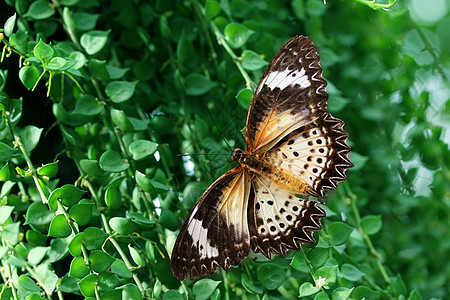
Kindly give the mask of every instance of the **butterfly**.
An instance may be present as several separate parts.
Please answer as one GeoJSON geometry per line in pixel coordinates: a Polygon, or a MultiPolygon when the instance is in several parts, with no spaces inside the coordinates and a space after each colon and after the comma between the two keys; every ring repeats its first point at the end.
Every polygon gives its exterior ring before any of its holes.
{"type": "Polygon", "coordinates": [[[219,267],[225,270],[237,264],[249,254],[250,250],[270,258],[271,254],[284,256],[289,249],[298,249],[304,243],[315,243],[313,232],[322,228],[321,221],[326,212],[319,206],[320,202],[310,200],[300,195],[324,198],[326,190],[336,189],[338,183],[346,179],[346,170],[354,165],[347,159],[351,148],[345,143],[348,135],[343,129],[344,123],[326,111],[328,95],[325,90],[327,84],[323,77],[317,50],[310,38],[303,36],[294,36],[275,55],[265,71],[255,92],[248,112],[246,126],[246,150],[234,149],[231,158],[240,164],[216,180],[201,196],[181,229],[173,248],[171,259],[172,274],[181,281],[189,275],[191,279],[213,273],[219,267]]]}

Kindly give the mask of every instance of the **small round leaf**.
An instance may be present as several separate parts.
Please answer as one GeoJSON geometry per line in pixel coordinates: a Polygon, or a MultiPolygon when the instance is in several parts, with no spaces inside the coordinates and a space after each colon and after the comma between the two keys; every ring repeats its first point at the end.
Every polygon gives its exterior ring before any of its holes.
{"type": "Polygon", "coordinates": [[[106,44],[110,30],[106,31],[99,31],[93,30],[95,31],[90,31],[82,35],[80,41],[81,45],[89,55],[93,55],[97,53],[101,50],[103,49],[106,44]]]}
{"type": "Polygon", "coordinates": [[[209,298],[214,292],[217,287],[221,282],[222,281],[215,281],[211,279],[201,279],[194,284],[193,288],[193,292],[196,297],[196,300],[205,300],[209,298]]]}
{"type": "Polygon", "coordinates": [[[129,163],[124,162],[121,157],[119,153],[113,150],[111,150],[104,152],[101,156],[99,162],[100,167],[104,170],[109,172],[116,173],[124,171],[129,168],[129,163]]]}
{"type": "Polygon", "coordinates": [[[52,236],[59,238],[64,238],[69,236],[72,232],[72,230],[70,226],[69,226],[65,217],[63,214],[59,214],[54,217],[50,225],[49,231],[47,235],[52,236]]]}
{"type": "Polygon", "coordinates": [[[277,289],[284,281],[286,277],[286,270],[282,267],[276,264],[272,263],[267,263],[260,266],[257,271],[257,278],[266,289],[271,290],[277,289]]]}
{"type": "Polygon", "coordinates": [[[158,144],[155,143],[147,140],[137,140],[132,142],[129,146],[129,150],[135,160],[140,160],[146,158],[151,155],[152,155],[156,152],[158,144]]]}

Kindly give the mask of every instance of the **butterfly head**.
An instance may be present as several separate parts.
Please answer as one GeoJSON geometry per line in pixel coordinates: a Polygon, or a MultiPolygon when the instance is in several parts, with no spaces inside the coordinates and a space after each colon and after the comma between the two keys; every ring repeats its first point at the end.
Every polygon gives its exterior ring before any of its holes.
{"type": "Polygon", "coordinates": [[[242,161],[245,157],[246,156],[246,152],[244,150],[237,148],[235,148],[231,156],[231,159],[234,161],[238,161],[238,162],[242,161]]]}

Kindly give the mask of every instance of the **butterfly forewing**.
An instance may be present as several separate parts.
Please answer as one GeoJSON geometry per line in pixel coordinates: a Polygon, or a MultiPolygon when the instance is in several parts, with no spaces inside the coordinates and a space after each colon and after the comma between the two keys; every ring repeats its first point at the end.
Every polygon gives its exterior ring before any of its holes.
{"type": "Polygon", "coordinates": [[[177,279],[182,280],[189,274],[191,278],[212,273],[219,267],[226,269],[237,264],[249,254],[249,237],[247,217],[247,204],[250,185],[248,176],[242,167],[238,167],[223,175],[210,186],[201,197],[183,226],[178,237],[172,252],[171,264],[172,272],[177,279]]]}
{"type": "Polygon", "coordinates": [[[295,192],[264,176],[259,175],[255,175],[252,180],[252,189],[250,195],[248,210],[251,245],[252,250],[263,254],[268,258],[272,252],[278,255],[285,255],[286,251],[292,249],[298,249],[301,243],[314,243],[313,232],[322,228],[320,222],[321,218],[325,216],[325,212],[318,206],[318,202],[301,199],[294,196],[295,192]]]}
{"type": "Polygon", "coordinates": [[[326,83],[322,76],[322,70],[320,66],[320,60],[315,46],[309,38],[302,36],[298,36],[292,39],[277,52],[263,75],[255,93],[248,114],[246,128],[247,149],[251,152],[263,152],[269,149],[290,132],[310,122],[322,114],[326,109],[326,103],[328,96],[325,91],[326,83]]]}

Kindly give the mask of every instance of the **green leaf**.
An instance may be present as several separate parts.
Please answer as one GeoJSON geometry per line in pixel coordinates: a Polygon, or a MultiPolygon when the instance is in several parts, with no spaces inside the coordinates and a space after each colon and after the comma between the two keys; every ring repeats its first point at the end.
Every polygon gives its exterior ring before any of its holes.
{"type": "Polygon", "coordinates": [[[170,40],[171,38],[172,40],[172,34],[167,18],[163,13],[160,17],[159,27],[161,31],[163,37],[170,40]]]}
{"type": "Polygon", "coordinates": [[[110,268],[111,264],[116,260],[108,254],[103,251],[99,250],[93,250],[89,255],[89,259],[91,263],[92,269],[96,272],[100,273],[104,272],[110,268]]]}
{"type": "Polygon", "coordinates": [[[38,292],[38,293],[42,291],[39,287],[29,276],[25,275],[21,275],[19,278],[19,288],[30,292],[38,292]]]}
{"type": "Polygon", "coordinates": [[[74,114],[78,114],[86,116],[92,116],[97,115],[104,111],[104,106],[99,104],[97,100],[96,100],[94,96],[87,94],[85,94],[78,98],[76,103],[75,105],[75,109],[73,112],[74,114]]]}
{"type": "Polygon", "coordinates": [[[193,292],[196,297],[196,300],[205,300],[209,298],[214,292],[217,287],[221,282],[222,281],[215,281],[211,279],[201,279],[194,284],[193,288],[193,292]]]}
{"type": "Polygon", "coordinates": [[[332,291],[332,299],[335,300],[345,300],[349,298],[354,289],[354,288],[339,287],[332,291]]]}
{"type": "Polygon", "coordinates": [[[106,67],[110,77],[110,79],[119,79],[123,77],[129,70],[129,68],[121,68],[109,65],[106,65],[106,67]]]}
{"type": "Polygon", "coordinates": [[[392,291],[397,298],[402,295],[406,295],[407,294],[407,290],[406,286],[401,277],[401,275],[397,275],[392,281],[391,284],[392,291]]]}
{"type": "Polygon", "coordinates": [[[121,103],[126,101],[130,99],[133,95],[138,81],[129,82],[125,81],[113,81],[109,83],[108,83],[106,87],[105,91],[107,95],[111,100],[112,102],[117,103],[121,103]]]}
{"type": "Polygon", "coordinates": [[[224,32],[226,36],[226,38],[229,44],[232,48],[237,48],[241,47],[246,43],[248,39],[254,32],[254,31],[249,29],[245,26],[241,24],[237,23],[231,23],[226,26],[224,32]]]}
{"type": "Polygon", "coordinates": [[[106,60],[104,60],[90,59],[88,65],[89,69],[92,73],[93,77],[101,81],[109,81],[110,79],[109,73],[106,67],[106,60]]]}
{"type": "Polygon", "coordinates": [[[33,65],[28,65],[30,66],[25,66],[20,69],[19,72],[19,77],[24,86],[29,90],[31,90],[36,84],[40,76],[40,74],[37,68],[33,65]]]}
{"type": "Polygon", "coordinates": [[[88,31],[94,29],[100,16],[99,14],[91,14],[81,11],[79,12],[74,12],[72,16],[73,20],[78,30],[84,31],[88,31]]]}
{"type": "Polygon", "coordinates": [[[104,152],[101,156],[99,162],[100,167],[107,172],[116,173],[124,171],[130,167],[129,163],[124,162],[121,157],[119,153],[113,150],[111,150],[104,152]]]}
{"type": "Polygon", "coordinates": [[[248,108],[250,104],[253,97],[253,93],[251,89],[247,88],[245,88],[240,91],[236,97],[237,100],[241,107],[246,108],[248,108]]]}
{"type": "Polygon", "coordinates": [[[50,225],[48,235],[51,236],[59,238],[64,238],[69,236],[72,232],[72,230],[63,214],[59,214],[54,217],[50,225]]]}
{"type": "Polygon", "coordinates": [[[103,176],[105,173],[105,171],[101,169],[98,161],[97,160],[93,160],[83,159],[81,160],[80,161],[80,166],[81,168],[86,174],[87,175],[91,177],[96,177],[103,176]]]}
{"type": "Polygon", "coordinates": [[[327,228],[330,244],[335,246],[344,244],[348,239],[354,228],[342,222],[332,222],[327,228]]]}
{"type": "Polygon", "coordinates": [[[72,58],[75,62],[75,63],[72,67],[73,69],[77,69],[77,70],[83,67],[87,62],[87,60],[84,54],[78,51],[74,51],[70,53],[69,57],[72,58]]]}
{"type": "Polygon", "coordinates": [[[54,57],[45,65],[45,69],[50,70],[48,71],[66,70],[66,65],[71,64],[67,60],[61,57],[54,57]]]}
{"type": "Polygon", "coordinates": [[[15,246],[19,241],[20,226],[20,222],[14,222],[16,223],[11,223],[5,226],[2,231],[2,239],[3,239],[11,246],[15,246]]]}
{"type": "Polygon", "coordinates": [[[354,165],[354,167],[350,169],[351,172],[355,172],[361,170],[369,159],[367,156],[363,156],[359,154],[354,151],[353,150],[350,154],[350,159],[351,161],[354,165]]]}
{"type": "Polygon", "coordinates": [[[83,34],[81,37],[80,41],[81,45],[89,55],[93,55],[97,53],[103,49],[107,42],[110,30],[106,31],[100,31],[94,30],[83,34]]]}
{"type": "Polygon", "coordinates": [[[51,2],[44,0],[39,0],[32,2],[28,10],[24,16],[24,17],[28,17],[37,20],[41,20],[46,19],[52,16],[55,12],[51,5],[51,2]]]}
{"type": "Polygon", "coordinates": [[[128,283],[122,287],[122,294],[120,299],[131,299],[142,300],[142,295],[138,287],[134,284],[128,283]]]}
{"type": "MultiPolygon", "coordinates": [[[[1,181],[5,182],[9,180],[11,176],[10,165],[8,161],[0,170],[0,181],[1,181]]],[[[3,189],[3,186],[2,187],[3,189]]]]}
{"type": "Polygon", "coordinates": [[[85,233],[83,232],[79,232],[81,233],[76,234],[69,243],[68,245],[68,249],[71,255],[75,257],[78,256],[80,256],[82,253],[81,247],[83,246],[84,242],[85,233]]]}
{"type": "Polygon", "coordinates": [[[216,86],[216,83],[211,81],[204,76],[204,75],[196,73],[192,73],[187,76],[185,80],[186,92],[188,95],[195,96],[199,96],[205,94],[209,91],[214,87],[216,86]]]}
{"type": "MultiPolygon", "coordinates": [[[[103,292],[107,291],[116,291],[116,289],[121,281],[114,273],[107,271],[99,274],[99,279],[98,283],[99,291],[103,292]]],[[[119,298],[115,298],[113,299],[117,299],[119,298]]],[[[103,296],[102,299],[104,299],[103,296]]]]}
{"type": "Polygon", "coordinates": [[[370,216],[366,216],[361,219],[361,225],[362,229],[367,235],[371,235],[375,234],[381,229],[382,225],[382,220],[381,215],[374,215],[370,216]]]}
{"type": "Polygon", "coordinates": [[[33,247],[28,253],[27,259],[30,265],[34,266],[38,265],[41,261],[46,255],[49,249],[48,247],[41,247],[37,246],[39,247],[33,247]]]}
{"type": "Polygon", "coordinates": [[[82,294],[86,297],[93,297],[95,294],[95,288],[97,285],[98,280],[98,276],[95,274],[89,274],[81,280],[78,284],[80,290],[82,294]]]}
{"type": "Polygon", "coordinates": [[[241,275],[241,282],[243,286],[249,293],[254,294],[262,294],[264,290],[254,285],[249,278],[247,274],[243,273],[241,275]]]}
{"type": "Polygon", "coordinates": [[[85,236],[84,236],[86,247],[89,250],[98,249],[102,246],[104,242],[109,236],[108,234],[97,228],[93,227],[89,227],[84,230],[85,236]]]}
{"type": "Polygon", "coordinates": [[[0,207],[0,225],[6,224],[4,223],[10,218],[11,214],[14,209],[14,207],[12,206],[7,206],[5,205],[0,207]]]}
{"type": "Polygon", "coordinates": [[[139,187],[143,189],[146,192],[154,194],[161,193],[169,190],[170,188],[154,180],[152,180],[146,177],[146,175],[138,171],[137,170],[135,174],[136,178],[136,182],[138,183],[139,187]]]}
{"type": "Polygon", "coordinates": [[[365,274],[359,270],[359,269],[352,265],[347,263],[346,263],[342,265],[341,269],[341,273],[343,277],[351,281],[357,281],[361,279],[365,274]]]}
{"type": "Polygon", "coordinates": [[[325,285],[327,286],[330,286],[336,282],[337,276],[337,272],[338,266],[336,265],[334,266],[325,266],[318,269],[315,273],[315,278],[316,282],[321,276],[325,281],[325,285]]]}
{"type": "Polygon", "coordinates": [[[86,192],[86,191],[80,189],[72,185],[68,184],[66,185],[65,185],[60,188],[54,190],[51,194],[49,198],[49,202],[54,201],[59,199],[63,205],[68,206],[66,207],[71,207],[77,203],[78,203],[81,198],[86,192]]]}
{"type": "Polygon", "coordinates": [[[10,37],[13,32],[14,27],[16,20],[16,12],[14,15],[9,18],[8,19],[5,23],[4,26],[4,33],[6,37],[10,37]]]}
{"type": "Polygon", "coordinates": [[[221,9],[219,2],[210,0],[207,0],[205,6],[205,16],[206,20],[210,21],[220,13],[221,9]]]}
{"type": "Polygon", "coordinates": [[[321,267],[326,261],[329,257],[329,248],[316,247],[310,251],[307,256],[313,267],[316,268],[321,267]]]}
{"type": "Polygon", "coordinates": [[[242,56],[242,65],[245,69],[253,71],[256,70],[260,69],[268,65],[268,62],[261,58],[262,57],[253,51],[249,50],[244,50],[241,56],[242,56]]]}
{"type": "Polygon", "coordinates": [[[58,173],[58,161],[55,162],[46,164],[42,166],[37,169],[37,173],[42,176],[53,177],[58,173]]]}
{"type": "Polygon", "coordinates": [[[299,297],[304,297],[313,295],[320,291],[322,289],[319,287],[313,286],[313,284],[309,282],[305,282],[300,286],[299,291],[299,297]]]}
{"type": "Polygon", "coordinates": [[[138,267],[142,267],[145,266],[145,261],[142,259],[141,254],[140,255],[138,251],[130,245],[128,245],[128,250],[129,248],[130,255],[135,263],[138,267]]]}
{"type": "Polygon", "coordinates": [[[175,231],[178,227],[178,220],[174,213],[170,210],[166,209],[163,209],[161,213],[159,218],[158,221],[163,227],[168,229],[172,231],[175,231]]]}
{"type": "Polygon", "coordinates": [[[52,59],[54,55],[54,51],[52,47],[48,45],[41,40],[39,40],[39,43],[34,47],[33,52],[35,57],[45,65],[46,64],[52,59]]]}
{"type": "Polygon", "coordinates": [[[415,289],[412,292],[411,290],[410,296],[409,294],[408,300],[421,300],[423,299],[420,293],[415,289]]]}
{"type": "Polygon", "coordinates": [[[133,274],[123,261],[120,259],[116,259],[111,266],[111,271],[119,276],[123,278],[132,278],[133,274]]]}
{"type": "Polygon", "coordinates": [[[162,297],[163,300],[183,300],[185,299],[178,291],[174,290],[169,290],[165,292],[162,297]]]}
{"type": "Polygon", "coordinates": [[[180,63],[183,63],[187,61],[192,57],[194,53],[194,49],[192,43],[186,36],[185,32],[183,31],[178,43],[176,51],[177,58],[180,63]]]}
{"type": "Polygon", "coordinates": [[[260,282],[266,289],[271,290],[277,289],[284,281],[286,277],[286,270],[279,265],[272,263],[267,263],[259,266],[257,272],[257,277],[260,282]]]}
{"type": "Polygon", "coordinates": [[[105,202],[107,206],[111,208],[116,209],[120,208],[122,205],[121,194],[120,196],[119,190],[115,187],[112,186],[108,188],[105,193],[105,202]]]}
{"type": "Polygon", "coordinates": [[[78,225],[83,226],[87,225],[91,221],[92,215],[92,210],[95,204],[91,203],[78,203],[80,204],[76,204],[70,208],[69,213],[69,217],[73,219],[78,225]]]}
{"type": "Polygon", "coordinates": [[[22,128],[20,135],[26,151],[29,152],[33,150],[37,145],[40,139],[41,135],[43,129],[32,125],[29,125],[22,128]]]}
{"type": "Polygon", "coordinates": [[[0,163],[3,164],[7,162],[13,155],[17,150],[14,148],[8,146],[7,144],[0,142],[0,163]]]}
{"type": "Polygon", "coordinates": [[[158,145],[158,144],[155,143],[147,140],[137,140],[132,142],[129,146],[129,152],[133,155],[133,159],[136,160],[141,160],[146,158],[155,153],[157,149],[158,145]]]}
{"type": "Polygon", "coordinates": [[[114,231],[121,235],[126,235],[131,234],[137,230],[137,228],[131,219],[127,218],[119,217],[114,217],[109,220],[109,224],[114,231]]]}
{"type": "Polygon", "coordinates": [[[296,270],[302,273],[307,273],[311,272],[311,268],[309,266],[308,262],[307,262],[304,254],[303,251],[297,251],[297,252],[293,258],[290,265],[296,270]]]}
{"type": "Polygon", "coordinates": [[[376,299],[378,295],[378,297],[379,297],[378,293],[366,286],[359,286],[355,288],[352,295],[352,299],[376,299]]]}
{"type": "Polygon", "coordinates": [[[321,291],[317,294],[316,295],[314,298],[314,300],[328,300],[329,298],[327,293],[322,290],[323,291],[321,291]]]}
{"type": "Polygon", "coordinates": [[[327,8],[327,4],[326,6],[323,2],[312,0],[307,0],[306,3],[306,10],[310,16],[318,17],[322,16],[325,12],[327,8]]]}
{"type": "Polygon", "coordinates": [[[90,273],[89,267],[87,266],[83,257],[81,256],[77,256],[79,257],[74,257],[71,263],[69,271],[69,275],[72,277],[78,278],[82,278],[86,276],[90,273]]]}
{"type": "Polygon", "coordinates": [[[42,225],[46,225],[50,223],[53,219],[55,215],[52,211],[48,209],[48,207],[41,202],[34,202],[28,207],[26,215],[26,223],[24,224],[29,224],[37,226],[42,225]]]}

